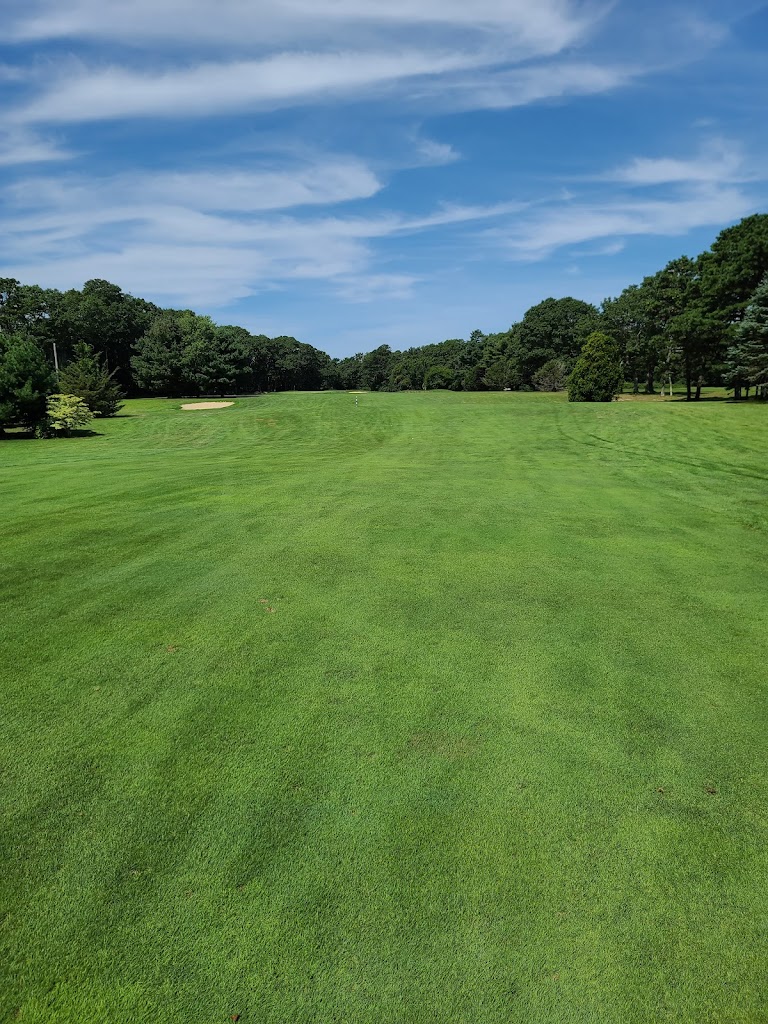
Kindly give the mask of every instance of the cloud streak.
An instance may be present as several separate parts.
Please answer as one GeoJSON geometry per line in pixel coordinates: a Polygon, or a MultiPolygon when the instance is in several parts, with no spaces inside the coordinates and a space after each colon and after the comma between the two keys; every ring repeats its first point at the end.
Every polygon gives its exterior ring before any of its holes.
{"type": "Polygon", "coordinates": [[[437,231],[442,244],[460,238],[463,257],[538,261],[561,249],[597,243],[585,256],[617,253],[629,236],[680,236],[695,228],[728,223],[753,211],[754,199],[738,185],[699,180],[690,169],[696,161],[681,161],[688,174],[685,185],[676,184],[682,172],[664,160],[654,161],[650,170],[640,159],[629,162],[627,174],[614,172],[614,194],[590,197],[593,186],[585,184],[581,194],[525,202],[513,199],[489,204],[443,203],[426,212],[328,213],[328,206],[362,202],[381,193],[386,184],[358,159],[327,154],[291,165],[90,178],[76,176],[34,179],[5,188],[0,246],[15,255],[16,265],[0,267],[0,272],[67,288],[95,275],[118,280],[128,289],[174,303],[220,306],[255,293],[299,281],[326,281],[345,302],[374,301],[385,295],[398,299],[411,294],[423,275],[388,265],[397,239],[437,231]],[[654,185],[661,179],[675,181],[671,195],[633,196],[635,184],[654,185]],[[482,232],[478,226],[490,220],[494,226],[482,232]]]}
{"type": "Polygon", "coordinates": [[[40,136],[33,131],[20,127],[0,129],[0,167],[8,167],[27,164],[62,161],[73,159],[75,154],[59,146],[56,142],[40,136]]]}
{"type": "Polygon", "coordinates": [[[62,38],[93,38],[125,44],[126,40],[143,45],[153,41],[168,47],[221,44],[250,48],[260,43],[301,45],[321,38],[338,45],[340,32],[347,38],[369,41],[383,32],[423,32],[444,38],[445,33],[505,34],[518,55],[550,54],[576,43],[605,12],[606,5],[587,0],[540,0],[534,5],[525,0],[477,0],[471,5],[462,0],[262,0],[256,4],[237,0],[219,0],[214,11],[206,0],[75,0],[63,6],[50,0],[15,0],[6,16],[7,37],[20,42],[62,38]]]}
{"type": "Polygon", "coordinates": [[[44,94],[11,115],[11,120],[20,123],[83,122],[119,118],[168,118],[209,116],[222,112],[240,112],[258,107],[270,109],[303,102],[317,103],[334,96],[355,95],[420,76],[437,75],[477,66],[485,58],[461,53],[433,53],[409,51],[397,53],[280,53],[259,61],[201,64],[192,68],[147,73],[115,67],[64,77],[44,94]]]}
{"type": "Polygon", "coordinates": [[[720,118],[725,106],[700,79],[697,110],[668,88],[684,81],[696,56],[729,46],[729,20],[753,0],[732,0],[725,16],[716,0],[683,0],[672,9],[656,0],[647,7],[617,0],[351,0],[165,0],[6,0],[0,84],[5,116],[0,135],[0,272],[51,286],[79,286],[88,277],[106,277],[159,302],[213,309],[253,296],[284,296],[286,312],[326,295],[328,323],[335,326],[340,303],[415,303],[439,302],[438,281],[471,296],[489,293],[494,280],[507,296],[508,279],[562,272],[563,259],[533,267],[556,253],[577,257],[582,272],[622,250],[632,237],[682,237],[695,228],[721,227],[756,208],[762,172],[757,150],[747,159],[748,135],[720,118]],[[739,134],[745,150],[715,137],[700,147],[696,118],[714,118],[707,131],[739,134]],[[676,151],[656,146],[659,138],[691,139],[694,143],[676,151]],[[645,114],[656,100],[664,132],[645,114]]]}
{"type": "Polygon", "coordinates": [[[668,158],[637,158],[605,175],[603,180],[634,186],[644,187],[680,183],[732,183],[749,181],[754,177],[745,171],[744,160],[740,147],[736,143],[726,140],[713,140],[693,159],[668,158]]]}
{"type": "Polygon", "coordinates": [[[8,115],[13,124],[73,124],[122,119],[199,118],[379,97],[429,109],[500,109],[555,97],[596,93],[615,88],[627,80],[627,73],[603,63],[554,60],[563,51],[583,44],[607,16],[611,4],[594,0],[481,0],[469,6],[462,0],[268,0],[255,4],[226,0],[216,6],[215,16],[203,0],[135,0],[131,3],[84,0],[64,6],[40,0],[31,9],[19,3],[12,7],[7,26],[9,37],[21,43],[63,37],[81,40],[97,37],[112,43],[107,64],[76,58],[29,68],[26,95],[8,115]],[[130,41],[158,47],[157,54],[125,46],[130,41]]]}
{"type": "Polygon", "coordinates": [[[78,176],[32,179],[6,187],[0,241],[2,251],[14,253],[15,267],[4,266],[1,272],[62,287],[74,286],[91,276],[107,276],[140,293],[158,295],[164,301],[219,305],[293,281],[328,281],[346,301],[368,301],[389,293],[394,297],[403,297],[418,278],[412,274],[380,269],[375,242],[433,230],[452,229],[507,215],[523,207],[517,201],[485,205],[443,204],[426,213],[328,214],[329,205],[364,201],[384,186],[368,167],[355,159],[328,155],[296,166],[150,174],[95,179],[78,176]]]}
{"type": "Polygon", "coordinates": [[[601,201],[585,200],[551,204],[502,232],[494,231],[493,236],[512,259],[541,260],[560,249],[598,240],[621,239],[630,236],[682,236],[693,229],[727,224],[755,211],[755,199],[734,186],[703,185],[688,192],[662,199],[614,197],[601,201]]]}

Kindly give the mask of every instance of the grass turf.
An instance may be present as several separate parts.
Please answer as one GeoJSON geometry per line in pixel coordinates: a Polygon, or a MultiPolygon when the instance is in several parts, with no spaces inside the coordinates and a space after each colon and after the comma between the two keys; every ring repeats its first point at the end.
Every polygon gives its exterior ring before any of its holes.
{"type": "Polygon", "coordinates": [[[135,401],[91,439],[0,443],[0,487],[3,498],[2,645],[0,1019],[51,1024],[92,1020],[264,1024],[415,1024],[753,1022],[768,1021],[766,871],[766,408],[712,402],[569,405],[557,395],[380,394],[288,394],[239,401],[226,411],[186,412],[167,401],[135,401]]]}

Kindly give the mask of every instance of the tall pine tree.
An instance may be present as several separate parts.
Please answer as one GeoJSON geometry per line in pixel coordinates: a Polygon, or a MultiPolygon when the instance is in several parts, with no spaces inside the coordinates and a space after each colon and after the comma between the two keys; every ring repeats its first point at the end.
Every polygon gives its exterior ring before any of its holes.
{"type": "Polygon", "coordinates": [[[734,390],[736,398],[740,398],[742,389],[755,388],[757,393],[764,397],[768,397],[768,276],[766,276],[753,294],[742,320],[735,329],[735,344],[728,349],[727,360],[727,382],[734,390]]]}
{"type": "Polygon", "coordinates": [[[124,396],[114,378],[115,371],[110,372],[104,367],[101,356],[95,354],[90,346],[81,342],[75,346],[75,358],[60,372],[58,385],[61,393],[77,396],[83,400],[91,412],[103,416],[114,416],[122,406],[121,400],[124,396]]]}

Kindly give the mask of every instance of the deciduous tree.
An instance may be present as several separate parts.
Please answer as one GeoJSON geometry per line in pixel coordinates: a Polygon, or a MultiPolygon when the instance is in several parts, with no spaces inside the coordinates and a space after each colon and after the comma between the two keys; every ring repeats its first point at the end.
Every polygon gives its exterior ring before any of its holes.
{"type": "Polygon", "coordinates": [[[509,354],[514,360],[520,376],[520,386],[532,387],[533,374],[546,363],[553,359],[562,358],[573,360],[577,357],[587,336],[600,327],[600,314],[593,305],[571,297],[559,299],[549,298],[528,310],[520,323],[513,326],[509,333],[509,354]]]}
{"type": "Polygon", "coordinates": [[[76,395],[64,394],[51,394],[47,400],[47,409],[48,423],[55,436],[69,436],[73,430],[87,427],[93,419],[93,414],[84,401],[76,395]]]}

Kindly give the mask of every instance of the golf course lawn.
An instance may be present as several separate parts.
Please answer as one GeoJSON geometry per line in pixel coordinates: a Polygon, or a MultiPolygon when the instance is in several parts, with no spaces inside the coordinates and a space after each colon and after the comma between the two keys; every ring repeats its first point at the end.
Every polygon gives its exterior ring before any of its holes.
{"type": "Polygon", "coordinates": [[[768,405],[750,402],[568,404],[562,395],[427,393],[389,394],[283,394],[235,400],[230,408],[184,411],[171,400],[130,400],[118,418],[94,423],[99,436],[1,443],[0,1020],[39,1024],[214,1024],[238,1016],[242,1024],[651,1024],[753,1024],[768,1021],[768,649],[768,405]]]}

